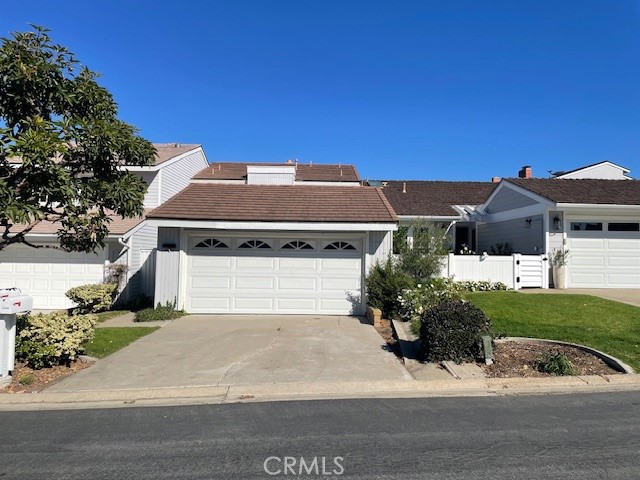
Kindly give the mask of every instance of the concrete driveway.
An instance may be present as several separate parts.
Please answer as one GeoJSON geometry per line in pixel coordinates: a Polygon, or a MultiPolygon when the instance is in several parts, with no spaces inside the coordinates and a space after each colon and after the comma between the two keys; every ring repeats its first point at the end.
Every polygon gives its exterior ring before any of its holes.
{"type": "Polygon", "coordinates": [[[385,350],[385,343],[372,326],[360,318],[343,316],[257,316],[193,315],[176,320],[84,370],[50,387],[47,391],[68,391],[218,385],[259,384],[297,382],[413,380],[394,354],[385,350]]]}

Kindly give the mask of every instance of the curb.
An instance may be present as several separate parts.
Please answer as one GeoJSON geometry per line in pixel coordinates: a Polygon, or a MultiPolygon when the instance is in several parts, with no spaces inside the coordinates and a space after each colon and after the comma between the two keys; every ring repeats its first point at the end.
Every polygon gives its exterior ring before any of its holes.
{"type": "Polygon", "coordinates": [[[640,391],[640,375],[614,375],[599,376],[528,378],[494,378],[436,381],[405,380],[370,382],[328,382],[239,385],[220,385],[185,387],[120,390],[101,390],[70,392],[43,392],[35,394],[0,394],[0,411],[76,409],[81,408],[110,408],[134,406],[189,405],[276,401],[334,399],[385,398],[416,398],[462,396],[496,396],[553,394],[587,392],[640,391]]]}

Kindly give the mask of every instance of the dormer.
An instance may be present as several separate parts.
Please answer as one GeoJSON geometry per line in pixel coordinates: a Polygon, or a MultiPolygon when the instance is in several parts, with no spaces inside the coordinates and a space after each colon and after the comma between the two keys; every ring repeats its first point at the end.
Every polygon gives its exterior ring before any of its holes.
{"type": "Polygon", "coordinates": [[[284,165],[280,166],[268,165],[247,165],[246,169],[247,175],[247,184],[254,185],[295,185],[296,169],[295,165],[284,165]]]}

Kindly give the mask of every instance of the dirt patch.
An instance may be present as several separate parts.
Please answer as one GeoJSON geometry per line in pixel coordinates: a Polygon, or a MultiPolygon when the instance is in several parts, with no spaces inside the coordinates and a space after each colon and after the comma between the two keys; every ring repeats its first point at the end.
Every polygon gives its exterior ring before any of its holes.
{"type": "Polygon", "coordinates": [[[550,345],[513,341],[496,343],[494,347],[494,365],[482,365],[486,375],[495,378],[520,377],[548,377],[553,375],[537,371],[535,363],[545,354],[553,354],[560,353],[566,355],[574,366],[576,375],[607,375],[620,373],[610,367],[601,359],[591,354],[570,346],[560,345],[550,345]]]}
{"type": "Polygon", "coordinates": [[[400,358],[402,358],[402,354],[399,342],[395,335],[391,320],[381,319],[374,327],[386,343],[386,348],[400,358]]]}
{"type": "Polygon", "coordinates": [[[5,393],[36,393],[73,374],[90,366],[94,362],[79,359],[73,362],[68,366],[55,366],[38,370],[34,370],[22,363],[16,363],[15,368],[12,373],[13,379],[12,383],[6,388],[0,388],[0,394],[5,393]]]}

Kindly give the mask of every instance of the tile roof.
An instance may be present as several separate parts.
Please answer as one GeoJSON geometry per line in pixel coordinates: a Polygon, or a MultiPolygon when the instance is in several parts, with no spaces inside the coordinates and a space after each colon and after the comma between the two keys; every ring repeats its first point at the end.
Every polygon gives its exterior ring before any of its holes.
{"type": "MultiPolygon", "coordinates": [[[[306,164],[298,163],[296,171],[296,180],[303,181],[354,182],[360,180],[358,173],[353,165],[325,164],[306,164]]],[[[194,176],[195,179],[245,180],[247,175],[247,166],[289,166],[293,164],[287,163],[215,162],[194,176]]]]}
{"type": "Polygon", "coordinates": [[[486,182],[458,181],[395,181],[387,181],[382,190],[385,195],[398,215],[421,216],[455,216],[459,215],[452,207],[452,205],[478,205],[483,203],[493,191],[497,185],[496,183],[486,182]]]}
{"type": "Polygon", "coordinates": [[[365,222],[380,223],[395,222],[397,218],[391,206],[378,188],[370,187],[351,187],[304,185],[257,185],[202,183],[192,183],[182,191],[148,214],[148,218],[225,221],[304,222],[365,222]]]}
{"type": "MultiPolygon", "coordinates": [[[[156,149],[156,154],[154,162],[154,165],[159,165],[175,157],[195,149],[201,146],[200,144],[189,144],[167,143],[155,143],[153,144],[156,149]]],[[[23,160],[19,157],[10,157],[7,159],[10,164],[21,164],[23,160]]]]}
{"type": "MultiPolygon", "coordinates": [[[[146,219],[144,217],[128,218],[123,218],[118,215],[109,215],[112,220],[108,227],[110,236],[119,236],[123,235],[146,219]]],[[[60,227],[58,223],[50,222],[40,222],[31,230],[30,234],[42,234],[55,235],[60,227]]],[[[12,233],[19,233],[25,226],[15,225],[12,229],[12,233]]]]}
{"type": "Polygon", "coordinates": [[[554,202],[561,203],[600,204],[640,205],[640,180],[574,179],[515,179],[505,179],[505,181],[515,184],[554,202]]]}

